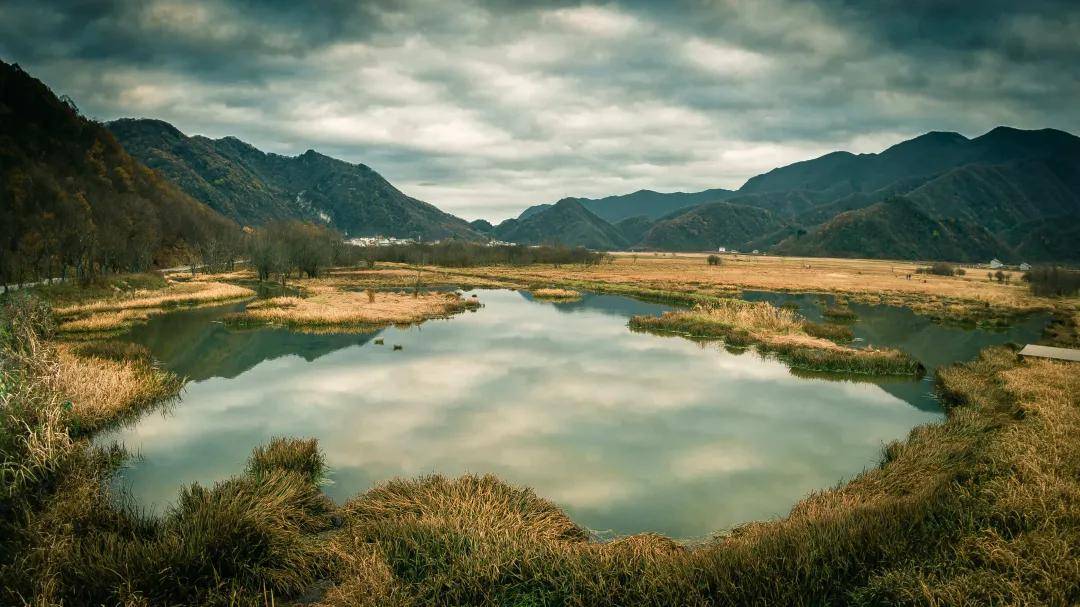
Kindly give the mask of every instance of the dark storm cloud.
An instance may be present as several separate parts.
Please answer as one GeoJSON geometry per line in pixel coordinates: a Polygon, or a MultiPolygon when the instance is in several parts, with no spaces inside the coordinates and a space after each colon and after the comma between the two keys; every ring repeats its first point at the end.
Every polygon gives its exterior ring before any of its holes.
{"type": "Polygon", "coordinates": [[[467,216],[505,217],[527,204],[572,195],[601,195],[643,188],[686,190],[737,185],[756,172],[839,148],[871,152],[927,130],[954,130],[975,136],[999,124],[1080,131],[1080,115],[1071,107],[1080,93],[1080,10],[1075,2],[791,2],[784,0],[667,3],[636,1],[606,4],[452,0],[296,3],[216,0],[64,3],[0,0],[0,57],[19,62],[95,117],[151,116],[169,120],[188,133],[235,135],[267,150],[295,155],[309,148],[373,166],[407,192],[467,216]]]}

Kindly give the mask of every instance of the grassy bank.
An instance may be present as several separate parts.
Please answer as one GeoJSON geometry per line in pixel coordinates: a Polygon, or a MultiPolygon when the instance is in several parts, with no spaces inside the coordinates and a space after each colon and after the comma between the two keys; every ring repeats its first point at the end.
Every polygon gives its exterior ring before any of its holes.
{"type": "Polygon", "coordinates": [[[55,307],[54,311],[59,321],[59,332],[72,336],[93,336],[118,332],[134,324],[144,322],[152,316],[181,307],[191,307],[240,300],[256,296],[254,291],[237,285],[211,281],[173,281],[157,288],[114,292],[102,297],[96,289],[89,291],[76,301],[55,307]]]}
{"type": "Polygon", "coordinates": [[[381,292],[370,289],[365,292],[343,291],[335,287],[322,284],[305,286],[305,297],[277,297],[252,303],[243,311],[224,318],[226,323],[235,326],[283,325],[298,330],[333,331],[364,330],[394,324],[410,324],[447,316],[480,306],[477,298],[467,298],[455,293],[430,292],[420,293],[381,292]]]}
{"type": "Polygon", "coordinates": [[[773,353],[793,367],[809,371],[882,375],[917,375],[924,371],[922,364],[897,349],[856,349],[836,343],[850,339],[850,330],[834,325],[819,325],[806,322],[793,310],[776,307],[766,302],[749,302],[738,300],[723,300],[710,306],[701,306],[689,311],[666,312],[659,316],[635,316],[628,322],[631,330],[665,334],[677,334],[691,338],[721,340],[727,345],[737,347],[756,347],[761,353],[773,353]]]}
{"type": "Polygon", "coordinates": [[[345,530],[333,537],[333,550],[342,560],[325,604],[649,605],[992,604],[1071,604],[1080,598],[1080,523],[1076,516],[1080,495],[1080,445],[1069,436],[1080,429],[1080,381],[1073,366],[1046,361],[1021,362],[1011,350],[1000,348],[985,351],[978,361],[942,372],[942,388],[949,410],[947,422],[915,428],[907,440],[886,446],[879,466],[834,489],[821,491],[796,504],[788,516],[775,521],[750,523],[697,545],[680,545],[657,535],[643,534],[604,543],[595,542],[554,505],[526,489],[509,486],[492,477],[428,478],[387,482],[345,504],[345,530]]]}

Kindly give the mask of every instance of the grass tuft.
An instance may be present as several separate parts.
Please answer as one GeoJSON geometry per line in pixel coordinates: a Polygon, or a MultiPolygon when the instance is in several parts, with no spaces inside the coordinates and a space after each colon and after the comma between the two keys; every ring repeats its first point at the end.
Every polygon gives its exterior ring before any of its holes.
{"type": "Polygon", "coordinates": [[[256,447],[248,463],[247,473],[255,477],[260,477],[275,470],[295,473],[317,485],[323,481],[326,469],[325,460],[315,439],[293,439],[281,437],[275,437],[265,446],[256,447]]]}

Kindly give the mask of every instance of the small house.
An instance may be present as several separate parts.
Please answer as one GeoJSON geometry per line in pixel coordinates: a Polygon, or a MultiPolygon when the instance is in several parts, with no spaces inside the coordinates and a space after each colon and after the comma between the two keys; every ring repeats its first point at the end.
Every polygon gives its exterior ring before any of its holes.
{"type": "Polygon", "coordinates": [[[1019,270],[1024,271],[1030,271],[1032,267],[1031,265],[1025,262],[1019,265],[1019,270]]]}
{"type": "Polygon", "coordinates": [[[726,252],[726,247],[719,247],[717,252],[724,253],[726,252]]]}
{"type": "Polygon", "coordinates": [[[993,258],[989,263],[989,268],[994,269],[1000,269],[1004,267],[1002,262],[996,258],[993,258]]]}

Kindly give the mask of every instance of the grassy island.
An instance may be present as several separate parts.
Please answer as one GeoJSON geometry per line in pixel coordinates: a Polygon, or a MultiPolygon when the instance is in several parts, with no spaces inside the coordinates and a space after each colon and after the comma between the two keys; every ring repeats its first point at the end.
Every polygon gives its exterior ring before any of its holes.
{"type": "Polygon", "coordinates": [[[793,367],[809,371],[885,375],[915,375],[924,372],[922,364],[897,349],[857,349],[836,342],[850,339],[850,330],[834,325],[818,325],[807,322],[791,309],[780,308],[765,302],[750,302],[739,300],[722,300],[712,305],[698,307],[688,311],[666,312],[659,316],[634,316],[628,324],[635,331],[676,334],[696,339],[715,339],[735,347],[755,347],[763,353],[773,353],[793,367]]]}
{"type": "Polygon", "coordinates": [[[573,301],[581,298],[581,293],[575,290],[569,289],[550,287],[552,288],[545,288],[533,289],[531,292],[534,298],[542,300],[555,301],[573,301]]]}
{"type": "Polygon", "coordinates": [[[426,293],[380,292],[370,289],[365,292],[346,291],[328,285],[310,285],[305,287],[306,295],[302,297],[277,297],[258,301],[247,306],[246,310],[226,317],[226,323],[236,326],[252,326],[274,324],[301,330],[323,331],[328,330],[362,330],[394,324],[398,325],[416,323],[429,319],[442,317],[479,307],[479,299],[471,297],[467,298],[455,293],[433,292],[426,293]]]}

